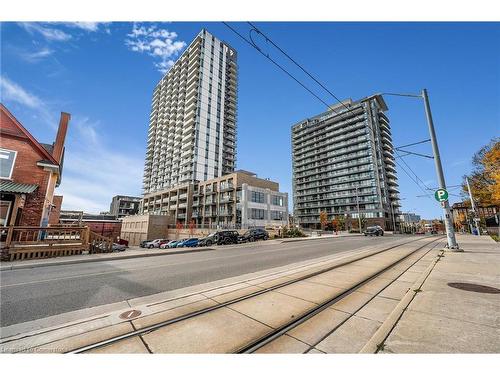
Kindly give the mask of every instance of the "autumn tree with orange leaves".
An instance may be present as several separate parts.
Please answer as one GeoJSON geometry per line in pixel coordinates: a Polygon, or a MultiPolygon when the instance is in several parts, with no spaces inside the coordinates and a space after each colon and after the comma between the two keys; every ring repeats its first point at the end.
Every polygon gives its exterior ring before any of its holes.
{"type": "MultiPolygon", "coordinates": [[[[476,203],[481,206],[494,205],[500,205],[500,138],[493,138],[489,144],[481,148],[473,157],[473,163],[474,169],[471,175],[468,176],[472,194],[476,203]]],[[[468,191],[464,175],[464,181],[462,184],[463,195],[468,198],[468,191]]]]}

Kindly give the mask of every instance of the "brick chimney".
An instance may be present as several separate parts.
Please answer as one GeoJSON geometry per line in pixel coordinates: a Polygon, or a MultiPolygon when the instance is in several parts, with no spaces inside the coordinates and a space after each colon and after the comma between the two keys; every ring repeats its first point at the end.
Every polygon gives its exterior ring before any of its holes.
{"type": "Polygon", "coordinates": [[[60,122],[55,141],[53,145],[52,155],[58,163],[61,163],[61,159],[63,154],[65,140],[67,131],[68,123],[71,117],[69,113],[61,112],[60,122]]]}

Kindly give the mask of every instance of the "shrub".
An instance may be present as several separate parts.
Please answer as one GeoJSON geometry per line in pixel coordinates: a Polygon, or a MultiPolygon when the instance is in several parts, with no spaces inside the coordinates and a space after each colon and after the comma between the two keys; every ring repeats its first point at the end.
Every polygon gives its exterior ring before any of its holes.
{"type": "Polygon", "coordinates": [[[300,229],[292,227],[293,228],[284,228],[283,231],[283,237],[286,238],[290,238],[305,237],[305,235],[300,229]]]}

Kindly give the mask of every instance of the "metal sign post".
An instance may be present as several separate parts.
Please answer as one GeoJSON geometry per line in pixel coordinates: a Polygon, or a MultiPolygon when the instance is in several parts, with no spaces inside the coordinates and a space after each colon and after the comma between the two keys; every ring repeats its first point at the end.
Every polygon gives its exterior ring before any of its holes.
{"type": "Polygon", "coordinates": [[[423,88],[422,92],[422,96],[424,100],[426,114],[434,158],[439,189],[435,192],[435,197],[444,203],[444,219],[448,243],[448,248],[454,251],[460,251],[456,239],[451,216],[451,212],[447,198],[448,198],[448,194],[446,190],[446,185],[441,162],[440,155],[431,112],[427,90],[423,88]]]}

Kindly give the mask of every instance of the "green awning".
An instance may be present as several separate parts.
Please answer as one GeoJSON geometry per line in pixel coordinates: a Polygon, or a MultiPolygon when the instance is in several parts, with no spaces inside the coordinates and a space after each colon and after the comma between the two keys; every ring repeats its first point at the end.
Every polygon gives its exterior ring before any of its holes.
{"type": "Polygon", "coordinates": [[[12,181],[0,180],[0,192],[3,193],[26,194],[33,193],[38,187],[39,186],[35,184],[31,184],[17,183],[12,181]]]}

